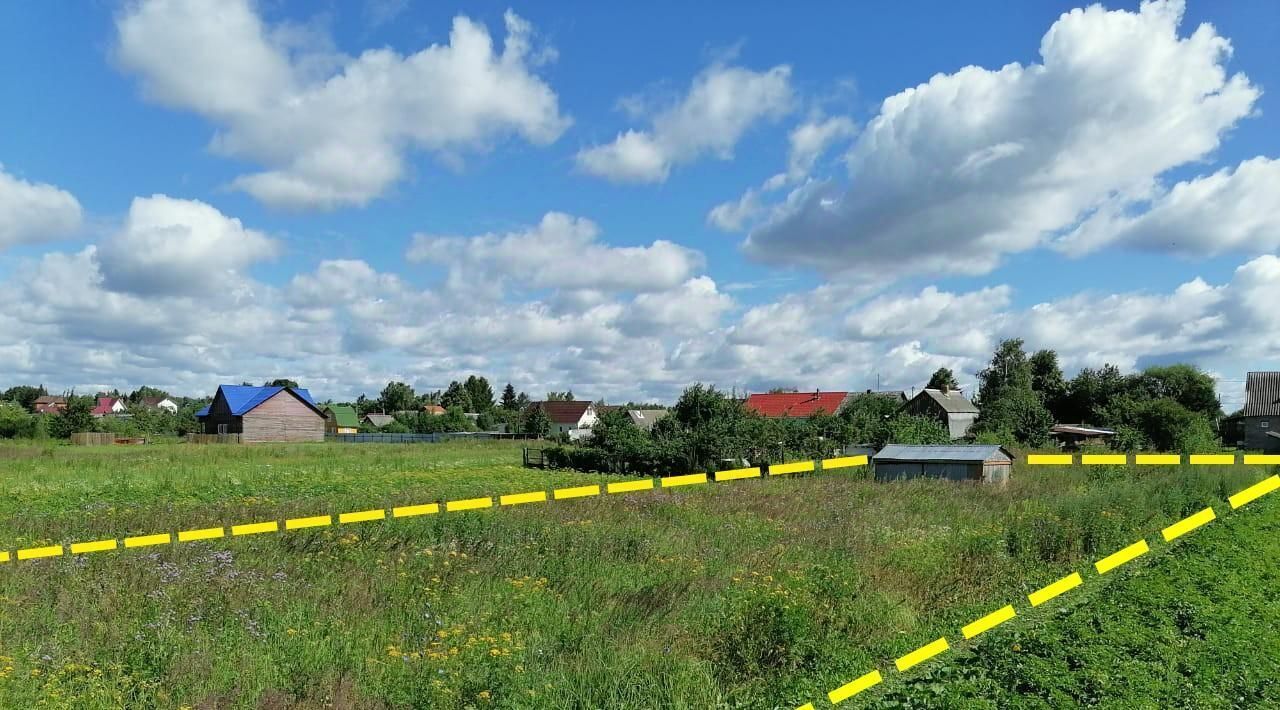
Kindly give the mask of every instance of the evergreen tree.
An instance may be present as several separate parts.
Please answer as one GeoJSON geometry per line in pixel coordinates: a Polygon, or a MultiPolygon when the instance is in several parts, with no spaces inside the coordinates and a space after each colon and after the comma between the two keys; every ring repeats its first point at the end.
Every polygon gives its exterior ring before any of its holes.
{"type": "Polygon", "coordinates": [[[925,387],[926,389],[947,390],[958,390],[959,386],[954,374],[949,368],[943,367],[939,367],[933,374],[925,387]]]}
{"type": "Polygon", "coordinates": [[[517,409],[517,397],[515,389],[511,383],[507,383],[503,391],[501,398],[501,408],[509,411],[517,409]]]}
{"type": "Polygon", "coordinates": [[[472,404],[469,393],[462,383],[455,380],[451,382],[441,397],[440,405],[447,409],[453,407],[458,407],[464,412],[469,412],[473,411],[472,404]]]}
{"type": "Polygon", "coordinates": [[[474,413],[483,413],[493,409],[494,394],[492,388],[485,377],[472,375],[467,378],[463,386],[467,393],[471,409],[465,410],[474,413]]]}

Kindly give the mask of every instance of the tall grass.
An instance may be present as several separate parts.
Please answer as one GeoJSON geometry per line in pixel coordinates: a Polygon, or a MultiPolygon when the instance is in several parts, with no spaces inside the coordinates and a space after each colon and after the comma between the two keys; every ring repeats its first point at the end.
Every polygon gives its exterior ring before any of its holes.
{"type": "MultiPolygon", "coordinates": [[[[68,706],[81,707],[628,708],[793,707],[990,609],[1239,489],[1264,475],[1248,468],[1145,468],[1108,471],[1038,467],[1017,470],[1007,489],[934,481],[874,483],[857,470],[784,480],[768,479],[391,521],[0,565],[0,707],[68,706]]],[[[517,446],[495,442],[410,446],[147,447],[138,449],[10,449],[0,456],[0,544],[8,547],[352,510],[385,505],[534,490],[598,479],[585,474],[523,470],[517,446]]]]}

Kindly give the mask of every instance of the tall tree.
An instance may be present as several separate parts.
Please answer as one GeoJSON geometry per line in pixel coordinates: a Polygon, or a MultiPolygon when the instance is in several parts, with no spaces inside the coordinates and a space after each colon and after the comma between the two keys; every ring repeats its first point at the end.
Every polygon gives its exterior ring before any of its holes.
{"type": "Polygon", "coordinates": [[[1128,386],[1125,378],[1115,365],[1105,364],[1100,368],[1095,369],[1087,368],[1083,369],[1068,383],[1068,391],[1060,421],[1097,425],[1104,424],[1103,413],[1110,409],[1113,402],[1126,394],[1128,386]]]}
{"type": "Polygon", "coordinates": [[[568,390],[563,392],[553,391],[546,393],[546,401],[574,401],[574,396],[572,390],[568,390]]]}
{"type": "Polygon", "coordinates": [[[540,407],[531,407],[526,412],[523,418],[521,429],[522,433],[541,437],[545,436],[549,433],[551,425],[551,421],[545,411],[540,407]]]}
{"type": "Polygon", "coordinates": [[[277,378],[265,383],[264,386],[277,387],[300,388],[298,382],[291,379],[283,378],[277,378]]]}
{"type": "Polygon", "coordinates": [[[958,383],[953,371],[945,367],[940,367],[934,372],[926,385],[926,389],[949,390],[958,390],[958,383]]]}
{"type": "Polygon", "coordinates": [[[8,389],[0,396],[0,400],[17,402],[28,411],[32,410],[35,400],[40,397],[49,394],[43,385],[36,386],[20,385],[8,389]]]}
{"type": "Polygon", "coordinates": [[[507,383],[503,391],[501,398],[501,408],[508,411],[517,409],[517,397],[515,389],[511,383],[507,383]]]}
{"type": "Polygon", "coordinates": [[[1060,418],[1065,412],[1068,387],[1058,362],[1056,351],[1043,348],[1032,355],[1029,362],[1032,378],[1032,388],[1040,397],[1045,406],[1056,421],[1064,421],[1060,418]]]}
{"type": "Polygon", "coordinates": [[[393,381],[387,384],[382,391],[379,399],[379,403],[383,411],[388,413],[415,409],[416,397],[413,388],[406,383],[393,381]]]}
{"type": "Polygon", "coordinates": [[[472,404],[469,393],[462,383],[455,380],[450,383],[441,397],[440,405],[447,409],[453,407],[458,407],[464,412],[469,412],[473,411],[472,404]]]}
{"type": "Polygon", "coordinates": [[[1000,343],[988,367],[979,373],[979,391],[977,395],[977,403],[981,406],[984,402],[998,398],[1007,390],[1032,390],[1032,373],[1021,339],[1007,339],[1000,343]]]}
{"type": "Polygon", "coordinates": [[[487,379],[482,376],[470,375],[463,385],[467,392],[471,408],[465,411],[476,413],[483,413],[492,410],[494,405],[494,393],[487,379]]]}
{"type": "Polygon", "coordinates": [[[129,394],[127,398],[131,404],[136,404],[146,398],[164,398],[169,397],[169,392],[158,388],[147,386],[142,386],[129,394]]]}

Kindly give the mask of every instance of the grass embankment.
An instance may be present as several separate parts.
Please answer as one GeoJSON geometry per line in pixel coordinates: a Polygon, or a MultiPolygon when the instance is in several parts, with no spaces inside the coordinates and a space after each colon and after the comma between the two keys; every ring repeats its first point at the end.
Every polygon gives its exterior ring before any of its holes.
{"type": "MultiPolygon", "coordinates": [[[[990,610],[1264,477],[1261,468],[1019,469],[1007,490],[938,482],[876,484],[855,471],[792,479],[758,480],[274,534],[5,564],[0,573],[0,706],[149,707],[344,707],[792,708],[990,610]]],[[[518,447],[501,443],[407,446],[148,447],[137,449],[0,449],[0,545],[9,548],[532,490],[599,480],[596,476],[520,470],[518,447]]]]}

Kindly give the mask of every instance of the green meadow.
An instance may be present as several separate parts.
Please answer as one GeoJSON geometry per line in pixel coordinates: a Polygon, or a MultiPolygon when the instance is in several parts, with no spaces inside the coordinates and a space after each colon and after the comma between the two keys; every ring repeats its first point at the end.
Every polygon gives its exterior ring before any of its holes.
{"type": "Polygon", "coordinates": [[[1224,498],[1272,473],[1263,467],[1018,467],[1006,489],[932,481],[875,483],[857,469],[339,525],[337,513],[620,480],[591,474],[522,469],[519,446],[511,441],[421,445],[142,446],[138,447],[0,446],[0,550],[328,514],[336,517],[329,527],[0,564],[0,708],[793,708],[808,701],[825,708],[827,691],[878,667],[886,682],[839,707],[1041,707],[1116,702],[1128,707],[1245,707],[1277,702],[1275,585],[1280,504],[1274,494],[1231,514],[1224,498]],[[1020,617],[905,674],[892,673],[892,660],[941,635],[956,641],[959,627],[1009,602],[1020,617]],[[1208,505],[1217,507],[1221,519],[1169,546],[1159,540],[1159,529],[1208,505]],[[1086,584],[1049,604],[1026,612],[1026,594],[1073,571],[1084,573],[1086,584]],[[1141,538],[1152,542],[1152,553],[1100,579],[1091,562],[1141,538]]]}

